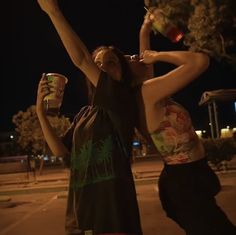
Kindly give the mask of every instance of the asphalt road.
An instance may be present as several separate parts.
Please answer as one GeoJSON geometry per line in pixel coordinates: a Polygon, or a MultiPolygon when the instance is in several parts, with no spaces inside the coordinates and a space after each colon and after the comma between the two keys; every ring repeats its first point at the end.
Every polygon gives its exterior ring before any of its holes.
{"type": "MultiPolygon", "coordinates": [[[[66,204],[66,191],[54,192],[44,192],[39,193],[19,194],[14,194],[9,197],[3,196],[7,199],[0,202],[0,235],[50,235],[54,234],[59,235],[65,235],[64,230],[64,224],[66,204]]],[[[172,221],[166,217],[164,212],[161,207],[155,182],[147,181],[147,182],[136,184],[137,195],[140,208],[141,218],[144,235],[184,235],[184,232],[172,221]]],[[[219,175],[223,188],[217,197],[217,202],[224,210],[234,224],[236,224],[236,205],[235,201],[236,195],[236,177],[229,174],[219,175]]]]}

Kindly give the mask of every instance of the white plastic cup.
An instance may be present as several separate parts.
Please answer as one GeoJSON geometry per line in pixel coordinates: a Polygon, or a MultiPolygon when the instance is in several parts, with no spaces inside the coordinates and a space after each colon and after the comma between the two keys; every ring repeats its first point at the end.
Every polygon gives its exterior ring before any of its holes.
{"type": "Polygon", "coordinates": [[[50,85],[50,94],[49,94],[44,98],[45,104],[45,106],[47,114],[51,114],[54,115],[58,114],[61,106],[64,94],[64,92],[65,86],[68,81],[67,77],[64,76],[64,75],[57,73],[47,73],[45,76],[47,80],[51,82],[50,85]]]}

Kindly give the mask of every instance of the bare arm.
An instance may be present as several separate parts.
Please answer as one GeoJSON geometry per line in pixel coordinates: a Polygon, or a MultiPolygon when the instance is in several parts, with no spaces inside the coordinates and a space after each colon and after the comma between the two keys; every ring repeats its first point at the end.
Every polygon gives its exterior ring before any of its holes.
{"type": "Polygon", "coordinates": [[[45,78],[44,80],[44,75],[43,75],[38,86],[37,98],[36,107],[36,112],[46,141],[53,154],[58,157],[63,157],[69,154],[68,150],[62,142],[61,140],[56,134],[47,118],[43,105],[43,100],[45,96],[49,94],[49,88],[50,84],[45,78]]]}
{"type": "Polygon", "coordinates": [[[68,22],[63,15],[58,5],[57,0],[37,0],[42,10],[46,12],[50,18],[62,41],[62,42],[75,66],[77,66],[88,78],[96,87],[98,79],[99,78],[100,70],[94,62],[89,52],[84,44],[79,37],[74,31],[71,27],[68,22]]]}
{"type": "MultiPolygon", "coordinates": [[[[150,40],[150,36],[152,29],[152,23],[150,19],[150,14],[149,12],[145,15],[143,23],[140,29],[139,36],[139,53],[141,58],[145,50],[149,50],[151,49],[150,40]]],[[[154,76],[154,71],[153,64],[149,64],[148,66],[147,75],[148,78],[153,78],[154,76]]]]}
{"type": "Polygon", "coordinates": [[[142,93],[146,104],[152,105],[166,97],[170,96],[184,87],[199,76],[202,73],[206,70],[209,64],[209,60],[208,56],[202,53],[198,53],[189,51],[176,51],[158,52],[148,50],[144,52],[142,61],[145,63],[150,64],[160,61],[174,64],[179,67],[162,76],[155,77],[144,82],[142,89],[142,93]]]}

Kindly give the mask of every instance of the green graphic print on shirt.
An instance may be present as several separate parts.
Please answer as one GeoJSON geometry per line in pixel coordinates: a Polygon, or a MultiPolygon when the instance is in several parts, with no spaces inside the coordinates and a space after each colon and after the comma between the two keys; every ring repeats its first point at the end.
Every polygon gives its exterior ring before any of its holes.
{"type": "Polygon", "coordinates": [[[107,138],[96,143],[94,143],[90,140],[82,146],[79,153],[76,152],[74,148],[72,151],[71,162],[71,175],[72,173],[71,182],[71,186],[75,190],[90,184],[92,184],[115,178],[112,155],[112,151],[113,147],[111,135],[107,137],[107,138]]]}

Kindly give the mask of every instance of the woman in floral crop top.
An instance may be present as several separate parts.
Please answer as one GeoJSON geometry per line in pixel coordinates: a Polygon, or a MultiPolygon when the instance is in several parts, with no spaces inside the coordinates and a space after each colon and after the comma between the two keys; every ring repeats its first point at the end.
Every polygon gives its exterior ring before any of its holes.
{"type": "MultiPolygon", "coordinates": [[[[208,56],[202,53],[186,51],[177,51],[159,52],[150,50],[150,35],[152,22],[155,12],[155,8],[153,13],[148,13],[140,30],[140,63],[139,67],[145,67],[149,71],[142,77],[139,76],[144,74],[137,72],[137,100],[140,107],[139,111],[140,115],[139,128],[146,136],[149,135],[161,155],[164,162],[164,167],[162,171],[158,182],[160,199],[167,216],[174,220],[188,235],[236,235],[236,229],[221,209],[216,203],[215,196],[220,190],[220,184],[216,175],[208,165],[206,160],[203,146],[195,132],[189,114],[181,105],[176,103],[169,97],[198,77],[207,69],[209,62],[208,56]],[[166,62],[176,65],[175,69],[159,77],[154,77],[152,64],[158,61],[166,62]]],[[[134,72],[142,69],[133,67],[134,72]]]]}

